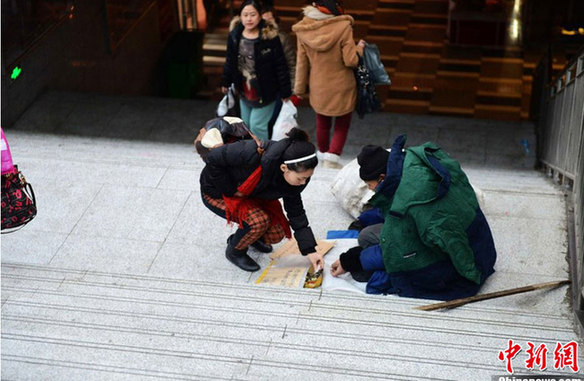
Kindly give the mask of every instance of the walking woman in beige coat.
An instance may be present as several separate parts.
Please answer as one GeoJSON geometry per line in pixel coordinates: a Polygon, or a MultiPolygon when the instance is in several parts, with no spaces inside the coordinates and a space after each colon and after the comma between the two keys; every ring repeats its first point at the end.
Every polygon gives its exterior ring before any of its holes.
{"type": "Polygon", "coordinates": [[[294,93],[301,97],[309,96],[310,103],[316,114],[317,140],[318,148],[324,167],[340,168],[339,159],[347,137],[352,115],[356,105],[356,85],[353,70],[358,64],[358,54],[361,56],[365,43],[362,39],[356,45],[353,36],[353,17],[345,15],[339,0],[318,0],[310,2],[303,10],[304,18],[292,27],[297,36],[297,61],[294,93]],[[330,134],[333,118],[335,119],[333,135],[331,141],[330,134]]]}

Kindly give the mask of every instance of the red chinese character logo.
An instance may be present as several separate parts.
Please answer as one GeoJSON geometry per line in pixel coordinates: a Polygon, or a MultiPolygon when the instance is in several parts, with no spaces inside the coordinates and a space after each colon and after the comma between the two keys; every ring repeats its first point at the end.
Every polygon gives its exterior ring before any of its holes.
{"type": "Polygon", "coordinates": [[[535,345],[530,342],[526,342],[529,348],[526,351],[529,357],[526,361],[526,369],[534,369],[534,365],[538,366],[540,370],[545,370],[547,367],[547,348],[545,344],[540,344],[534,352],[535,345]]]}
{"type": "Polygon", "coordinates": [[[562,369],[565,367],[570,367],[574,372],[578,372],[579,369],[577,361],[578,351],[578,344],[574,340],[564,345],[558,342],[554,351],[554,368],[558,369],[562,369]]]}
{"type": "Polygon", "coordinates": [[[511,361],[521,350],[521,346],[517,344],[513,345],[513,340],[509,340],[508,343],[508,349],[504,351],[500,351],[498,356],[499,360],[504,361],[506,361],[506,368],[508,373],[512,374],[513,372],[511,361]]]}

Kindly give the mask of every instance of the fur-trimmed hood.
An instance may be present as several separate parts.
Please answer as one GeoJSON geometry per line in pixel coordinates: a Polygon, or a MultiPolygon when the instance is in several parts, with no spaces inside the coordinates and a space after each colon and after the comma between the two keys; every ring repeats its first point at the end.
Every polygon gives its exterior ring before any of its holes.
{"type": "Polygon", "coordinates": [[[304,7],[305,17],[299,22],[292,26],[292,30],[296,33],[299,40],[316,51],[329,51],[335,43],[342,37],[344,32],[347,28],[351,28],[354,23],[354,19],[349,15],[340,15],[338,16],[328,15],[311,6],[304,7]]]}
{"type": "MultiPolygon", "coordinates": [[[[278,25],[272,22],[268,22],[262,19],[259,24],[260,32],[260,38],[264,40],[269,40],[278,37],[279,33],[278,25]]],[[[242,24],[239,16],[235,16],[230,22],[229,31],[231,32],[237,28],[241,28],[243,31],[243,24],[242,24]]]]}

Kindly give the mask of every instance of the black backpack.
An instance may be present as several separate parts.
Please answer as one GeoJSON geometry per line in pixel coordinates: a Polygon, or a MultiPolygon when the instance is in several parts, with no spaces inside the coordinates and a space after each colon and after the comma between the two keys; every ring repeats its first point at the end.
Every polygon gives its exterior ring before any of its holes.
{"type": "Polygon", "coordinates": [[[263,146],[262,142],[257,139],[251,132],[246,124],[240,118],[225,116],[212,119],[206,122],[205,126],[200,130],[194,142],[195,148],[204,161],[210,150],[214,148],[214,147],[247,139],[254,139],[258,145],[259,149],[263,146]],[[211,132],[210,139],[205,139],[205,136],[215,128],[219,133],[211,132]]]}

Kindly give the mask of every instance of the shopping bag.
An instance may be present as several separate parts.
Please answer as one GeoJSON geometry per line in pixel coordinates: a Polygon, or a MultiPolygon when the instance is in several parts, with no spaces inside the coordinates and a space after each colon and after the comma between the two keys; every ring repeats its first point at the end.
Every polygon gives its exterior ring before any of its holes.
{"type": "Polygon", "coordinates": [[[6,139],[2,128],[0,126],[1,138],[1,174],[3,175],[7,173],[11,173],[14,172],[14,167],[10,150],[8,143],[6,139]]]}
{"type": "Polygon", "coordinates": [[[216,113],[218,117],[229,116],[237,116],[236,100],[235,91],[233,84],[229,87],[228,91],[219,103],[217,109],[216,113]]]}
{"type": "Polygon", "coordinates": [[[380,57],[380,53],[378,47],[374,44],[366,44],[363,50],[363,56],[364,62],[366,66],[370,73],[371,79],[375,85],[391,85],[391,81],[385,69],[380,57]]]}
{"type": "Polygon", "coordinates": [[[280,112],[273,127],[273,131],[271,140],[280,140],[286,137],[286,134],[293,128],[298,126],[296,119],[297,109],[293,102],[287,99],[283,104],[280,112]]]}

